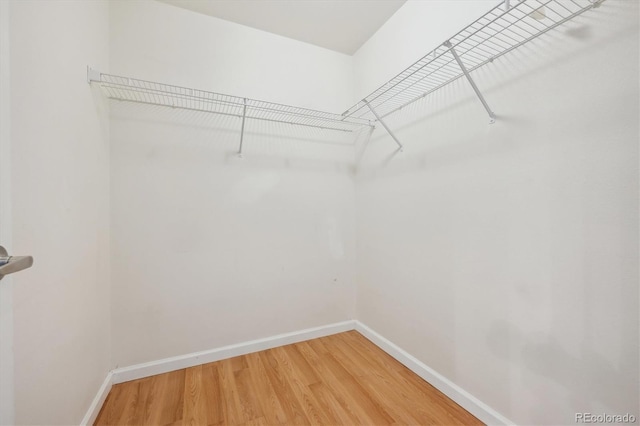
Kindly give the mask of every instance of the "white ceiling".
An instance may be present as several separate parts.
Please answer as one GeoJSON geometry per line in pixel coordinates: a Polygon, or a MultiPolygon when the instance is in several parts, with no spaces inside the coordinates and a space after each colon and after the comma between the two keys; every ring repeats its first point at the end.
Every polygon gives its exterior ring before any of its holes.
{"type": "Polygon", "coordinates": [[[233,22],[351,55],[368,39],[404,4],[407,0],[158,0],[166,3],[233,22]]]}

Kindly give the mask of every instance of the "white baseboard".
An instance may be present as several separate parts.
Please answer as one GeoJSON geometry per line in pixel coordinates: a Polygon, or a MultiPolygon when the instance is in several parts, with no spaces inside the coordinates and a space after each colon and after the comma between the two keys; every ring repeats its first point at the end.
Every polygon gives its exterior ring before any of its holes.
{"type": "Polygon", "coordinates": [[[383,350],[486,424],[491,425],[511,425],[515,424],[455,384],[390,341],[359,321],[350,320],[342,322],[264,338],[205,351],[197,352],[116,369],[109,373],[94,399],[81,424],[90,426],[94,422],[110,390],[112,385],[207,363],[299,342],[355,329],[383,350]]]}
{"type": "Polygon", "coordinates": [[[491,408],[469,393],[416,358],[359,321],[355,321],[356,325],[355,329],[375,344],[412,371],[446,395],[462,407],[487,425],[513,425],[514,423],[491,408]]]}
{"type": "Polygon", "coordinates": [[[81,426],[86,426],[93,425],[109,393],[113,384],[113,379],[112,372],[109,372],[106,377],[104,381],[99,389],[81,423],[81,426]]]}
{"type": "Polygon", "coordinates": [[[269,337],[223,347],[159,360],[116,369],[112,371],[114,384],[125,382],[207,363],[286,345],[355,329],[355,321],[351,320],[342,322],[269,337]]]}

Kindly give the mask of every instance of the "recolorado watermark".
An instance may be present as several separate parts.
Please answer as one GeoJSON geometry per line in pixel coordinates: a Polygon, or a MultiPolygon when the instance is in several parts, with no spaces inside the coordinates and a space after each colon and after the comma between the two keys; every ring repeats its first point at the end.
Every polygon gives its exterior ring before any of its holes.
{"type": "Polygon", "coordinates": [[[587,413],[575,413],[575,423],[594,424],[620,424],[635,423],[637,419],[634,415],[628,413],[624,414],[605,414],[607,413],[599,414],[587,413]]]}

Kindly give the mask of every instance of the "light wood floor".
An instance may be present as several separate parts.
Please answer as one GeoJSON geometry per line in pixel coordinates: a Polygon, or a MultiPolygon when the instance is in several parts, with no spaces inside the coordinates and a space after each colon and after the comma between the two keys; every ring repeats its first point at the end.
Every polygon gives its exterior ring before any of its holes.
{"type": "Polygon", "coordinates": [[[189,368],[125,383],[114,385],[96,421],[96,425],[230,425],[238,424],[257,425],[295,424],[350,425],[387,425],[391,424],[414,425],[475,425],[481,422],[355,331],[348,332],[189,368]]]}

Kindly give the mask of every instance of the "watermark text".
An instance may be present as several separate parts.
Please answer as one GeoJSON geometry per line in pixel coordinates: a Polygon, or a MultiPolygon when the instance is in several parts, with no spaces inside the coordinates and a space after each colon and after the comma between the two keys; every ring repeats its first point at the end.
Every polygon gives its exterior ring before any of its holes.
{"type": "Polygon", "coordinates": [[[612,424],[635,423],[637,419],[634,415],[628,413],[624,414],[605,414],[607,413],[600,414],[588,413],[575,413],[575,423],[594,424],[612,424]]]}

